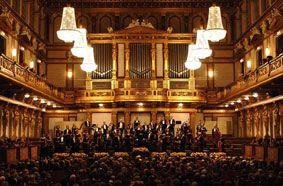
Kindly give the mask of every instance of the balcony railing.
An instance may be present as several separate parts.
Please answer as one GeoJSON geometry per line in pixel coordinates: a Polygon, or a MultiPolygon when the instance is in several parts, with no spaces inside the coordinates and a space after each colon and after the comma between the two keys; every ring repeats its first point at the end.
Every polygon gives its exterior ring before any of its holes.
{"type": "Polygon", "coordinates": [[[57,88],[49,84],[43,79],[38,76],[33,72],[28,69],[21,66],[13,61],[9,59],[4,56],[0,56],[0,72],[1,76],[3,76],[24,86],[33,90],[34,91],[46,96],[47,97],[51,99],[60,103],[65,103],[66,101],[70,101],[71,98],[66,99],[68,98],[65,97],[65,93],[57,88]]]}
{"type": "Polygon", "coordinates": [[[218,101],[223,102],[233,98],[259,86],[281,76],[283,76],[283,54],[282,54],[277,57],[269,62],[262,65],[255,70],[251,72],[246,75],[240,80],[224,88],[224,90],[217,93],[217,97],[218,101]]]}
{"type": "Polygon", "coordinates": [[[186,89],[173,89],[169,90],[161,88],[153,89],[147,88],[149,89],[135,89],[137,88],[124,89],[120,89],[110,90],[104,89],[106,90],[80,90],[76,91],[76,102],[79,103],[112,102],[135,101],[162,101],[167,102],[165,101],[172,102],[205,102],[205,92],[196,90],[194,91],[186,89]]]}

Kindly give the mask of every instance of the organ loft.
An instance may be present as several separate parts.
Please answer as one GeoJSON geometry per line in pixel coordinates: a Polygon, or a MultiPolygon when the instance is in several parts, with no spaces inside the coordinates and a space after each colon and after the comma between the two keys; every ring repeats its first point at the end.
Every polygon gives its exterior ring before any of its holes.
{"type": "Polygon", "coordinates": [[[65,1],[61,0],[0,0],[0,131],[1,161],[8,163],[50,157],[57,153],[86,153],[82,157],[88,153],[133,152],[140,148],[151,153],[159,152],[184,153],[212,153],[220,151],[226,155],[239,156],[260,160],[280,162],[283,158],[283,1],[279,0],[185,0],[181,1],[169,0],[150,1],[80,0],[65,1]]]}

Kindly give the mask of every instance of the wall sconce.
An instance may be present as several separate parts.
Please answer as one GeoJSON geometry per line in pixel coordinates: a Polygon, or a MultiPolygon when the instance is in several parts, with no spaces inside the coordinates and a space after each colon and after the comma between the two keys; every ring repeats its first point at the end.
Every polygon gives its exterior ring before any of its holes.
{"type": "Polygon", "coordinates": [[[67,72],[67,76],[69,79],[72,78],[73,74],[72,70],[70,68],[67,72]]]}
{"type": "Polygon", "coordinates": [[[17,49],[16,48],[12,48],[12,51],[11,52],[13,60],[14,60],[14,59],[17,55],[17,49]]]}
{"type": "Polygon", "coordinates": [[[23,50],[24,52],[25,48],[21,46],[20,49],[22,52],[23,50]]]}
{"type": "Polygon", "coordinates": [[[32,69],[35,67],[34,61],[30,61],[29,64],[29,68],[32,69]]]}
{"type": "Polygon", "coordinates": [[[265,50],[265,57],[266,55],[267,62],[272,60],[274,58],[271,56],[271,52],[269,48],[267,47],[265,50]]]}
{"type": "Polygon", "coordinates": [[[249,70],[252,66],[252,64],[250,60],[248,60],[247,63],[247,67],[249,70]]]}
{"type": "Polygon", "coordinates": [[[209,78],[213,78],[214,74],[214,71],[210,69],[208,72],[208,76],[209,78]]]}
{"type": "Polygon", "coordinates": [[[100,107],[104,107],[104,104],[100,103],[97,105],[100,107]]]}
{"type": "Polygon", "coordinates": [[[265,55],[266,57],[270,56],[270,52],[271,54],[269,47],[265,48],[265,55]]]}

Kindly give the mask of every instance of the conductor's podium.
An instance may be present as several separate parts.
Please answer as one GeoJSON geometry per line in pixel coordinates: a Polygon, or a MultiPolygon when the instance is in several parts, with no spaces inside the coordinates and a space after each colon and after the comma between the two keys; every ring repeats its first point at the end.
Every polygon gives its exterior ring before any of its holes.
{"type": "Polygon", "coordinates": [[[18,162],[17,155],[17,148],[8,148],[4,149],[0,149],[0,159],[3,163],[4,162],[11,164],[16,163],[18,162]]]}

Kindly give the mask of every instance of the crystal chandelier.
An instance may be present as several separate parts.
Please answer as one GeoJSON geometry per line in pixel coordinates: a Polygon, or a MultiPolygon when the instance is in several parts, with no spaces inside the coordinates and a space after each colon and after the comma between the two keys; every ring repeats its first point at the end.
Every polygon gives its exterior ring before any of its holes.
{"type": "Polygon", "coordinates": [[[211,56],[212,52],[212,50],[210,49],[208,41],[205,34],[205,30],[201,29],[199,30],[197,30],[197,34],[196,45],[193,50],[194,50],[194,52],[197,58],[201,59],[205,59],[207,57],[211,56]]]}
{"type": "Polygon", "coordinates": [[[86,56],[86,50],[87,52],[86,48],[88,47],[87,44],[86,32],[87,32],[85,28],[79,28],[77,29],[80,33],[80,37],[79,37],[75,40],[74,45],[71,49],[71,51],[74,56],[82,58],[86,56]]]}
{"type": "Polygon", "coordinates": [[[83,62],[80,66],[83,71],[87,72],[91,72],[96,70],[97,69],[97,65],[95,63],[94,56],[93,47],[88,46],[85,50],[86,50],[86,54],[83,60],[83,62]]]}
{"type": "Polygon", "coordinates": [[[73,7],[64,7],[63,10],[62,18],[61,23],[60,30],[57,31],[57,35],[60,40],[62,40],[67,43],[74,42],[72,41],[76,40],[79,35],[79,33],[76,26],[75,13],[75,11],[73,7]]]}
{"type": "Polygon", "coordinates": [[[220,40],[224,39],[226,35],[226,31],[223,27],[221,15],[221,11],[219,6],[212,5],[209,9],[208,21],[206,31],[207,36],[208,40],[212,41],[213,42],[217,42],[220,40]]]}
{"type": "Polygon", "coordinates": [[[196,45],[192,44],[190,44],[188,50],[188,52],[187,59],[185,63],[185,67],[190,70],[195,70],[200,68],[201,67],[201,63],[199,59],[196,55],[194,51],[195,51],[196,45]]]}

